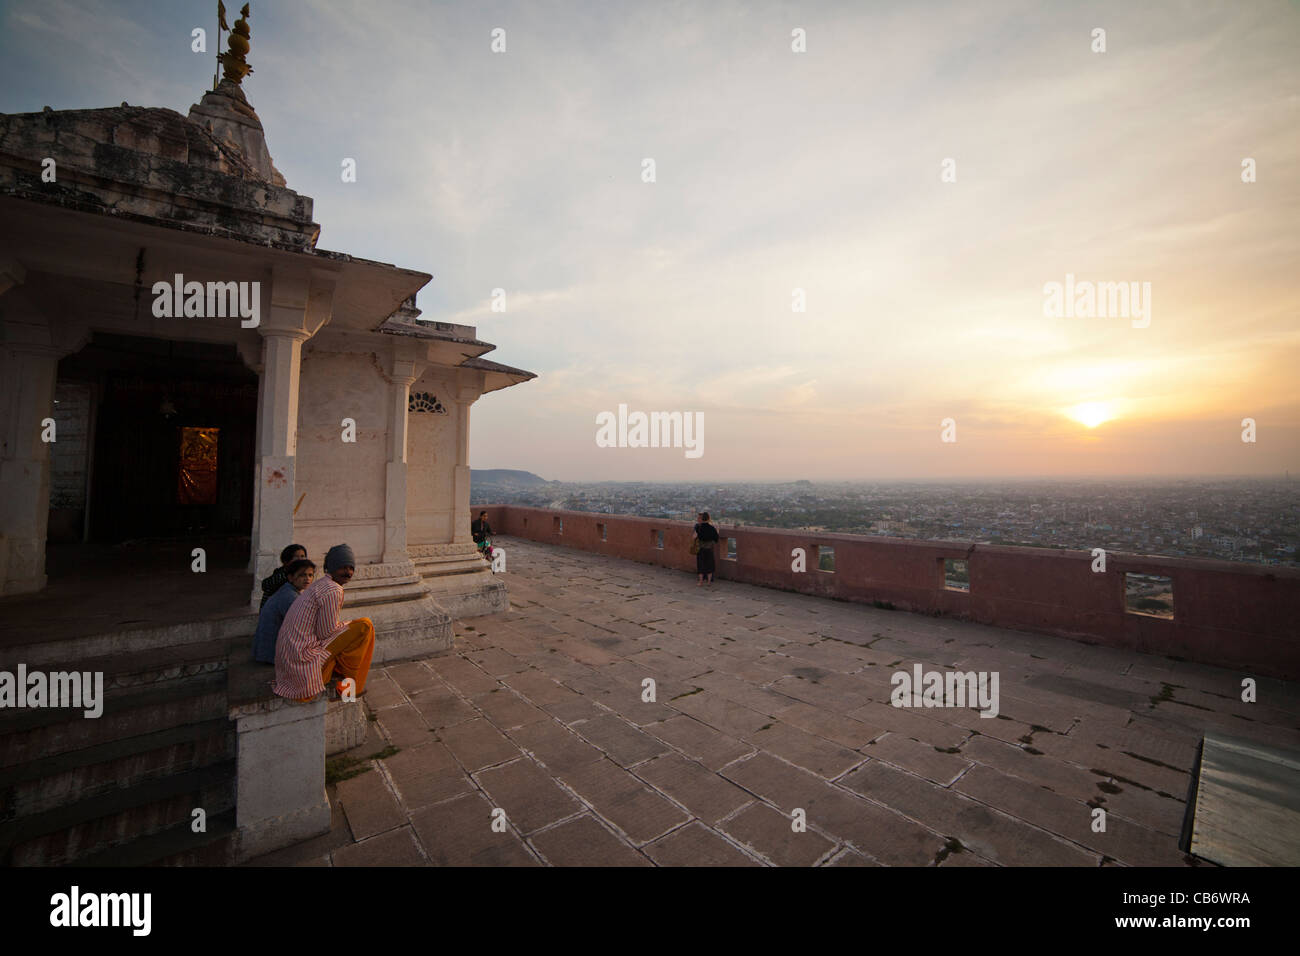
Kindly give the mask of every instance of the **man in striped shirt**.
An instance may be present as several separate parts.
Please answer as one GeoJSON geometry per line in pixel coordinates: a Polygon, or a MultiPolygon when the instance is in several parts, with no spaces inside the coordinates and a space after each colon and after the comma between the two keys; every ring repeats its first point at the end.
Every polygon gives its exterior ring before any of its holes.
{"type": "Polygon", "coordinates": [[[276,677],[271,689],[278,695],[301,702],[310,701],[325,690],[325,684],[337,667],[344,679],[339,688],[345,695],[348,680],[355,696],[360,697],[364,691],[375,643],[375,630],[368,617],[342,623],[338,617],[344,598],[343,585],[350,581],[355,571],[353,551],[344,543],[329,549],[324,564],[325,574],[303,591],[288,610],[277,637],[275,656],[276,677]]]}

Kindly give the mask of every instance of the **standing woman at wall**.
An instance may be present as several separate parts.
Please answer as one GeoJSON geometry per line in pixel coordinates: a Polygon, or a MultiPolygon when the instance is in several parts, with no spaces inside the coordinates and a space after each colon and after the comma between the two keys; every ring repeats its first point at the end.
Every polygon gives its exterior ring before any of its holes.
{"type": "Polygon", "coordinates": [[[695,536],[698,579],[697,586],[701,586],[707,578],[708,583],[712,585],[715,568],[715,546],[719,539],[718,531],[710,522],[709,512],[700,512],[699,521],[694,528],[695,536]]]}

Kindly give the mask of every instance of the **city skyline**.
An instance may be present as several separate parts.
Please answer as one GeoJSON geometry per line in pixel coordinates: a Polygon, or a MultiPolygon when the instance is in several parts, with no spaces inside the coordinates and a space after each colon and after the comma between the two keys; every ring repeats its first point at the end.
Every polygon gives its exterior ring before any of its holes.
{"type": "Polygon", "coordinates": [[[1300,560],[1300,505],[1289,482],[1264,478],[1067,480],[1059,478],[961,481],[793,482],[573,482],[531,483],[514,475],[474,472],[470,500],[476,506],[522,505],[553,510],[689,521],[706,509],[721,526],[774,528],[814,533],[861,535],[1089,551],[1098,547],[1116,552],[1292,565],[1300,560]]]}
{"type": "MultiPolygon", "coordinates": [[[[1114,480],[1139,482],[1233,480],[1290,481],[1289,469],[1278,473],[1239,474],[1225,473],[1153,473],[1137,475],[1120,473],[1074,474],[997,474],[974,476],[943,475],[887,477],[870,475],[846,478],[825,478],[809,475],[778,479],[754,478],[716,478],[706,474],[685,479],[622,478],[618,479],[554,478],[538,475],[543,481],[573,484],[591,483],[666,484],[702,483],[739,484],[776,484],[803,481],[827,484],[843,484],[879,482],[904,483],[930,482],[934,483],[957,482],[972,483],[1054,481],[1061,482],[1114,480]]],[[[529,469],[492,465],[482,466],[472,465],[473,471],[526,471],[534,475],[529,469]]]]}
{"type": "MultiPolygon", "coordinates": [[[[509,343],[509,360],[540,378],[475,406],[471,463],[517,466],[565,480],[752,480],[1046,476],[1280,475],[1300,459],[1300,301],[1294,276],[1300,191],[1294,124],[1300,13],[1287,3],[1205,8],[1176,3],[1090,5],[1086,10],[1029,3],[854,6],[831,3],[806,11],[731,3],[677,10],[506,3],[486,9],[434,9],[412,2],[309,7],[265,1],[253,5],[248,97],[263,121],[271,154],[291,187],[314,198],[321,245],[435,273],[417,301],[425,319],[477,325],[480,338],[509,343]],[[597,417],[620,407],[702,414],[704,453],[597,446],[597,417]],[[301,49],[314,49],[320,70],[297,70],[301,49]],[[345,160],[356,161],[356,182],[340,178],[345,160]]],[[[212,5],[60,0],[0,7],[2,112],[98,107],[118,100],[185,111],[210,84],[217,45],[212,5]],[[192,29],[208,30],[206,52],[192,51],[192,29]]]]}

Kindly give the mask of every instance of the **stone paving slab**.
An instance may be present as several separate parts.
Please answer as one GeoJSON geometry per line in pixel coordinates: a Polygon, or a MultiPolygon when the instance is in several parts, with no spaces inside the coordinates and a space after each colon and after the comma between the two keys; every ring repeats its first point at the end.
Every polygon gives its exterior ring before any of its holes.
{"type": "Polygon", "coordinates": [[[504,810],[510,823],[526,834],[579,813],[583,808],[573,797],[560,788],[550,774],[528,758],[524,758],[479,772],[473,777],[496,807],[504,810]]]}
{"type": "Polygon", "coordinates": [[[1116,814],[1147,827],[1164,833],[1173,838],[1180,836],[1186,808],[1182,794],[1176,797],[1165,797],[1153,791],[1143,789],[1112,777],[1098,785],[1098,799],[1104,799],[1104,805],[1111,815],[1116,814]]]}
{"type": "Polygon", "coordinates": [[[690,819],[689,815],[608,759],[560,772],[559,777],[598,813],[624,833],[633,843],[640,845],[659,836],[690,819]]]}
{"type": "Polygon", "coordinates": [[[483,650],[467,652],[465,656],[491,677],[502,678],[517,673],[528,670],[528,665],[512,655],[496,647],[489,647],[483,650]]]}
{"type": "MultiPolygon", "coordinates": [[[[1157,792],[1163,792],[1182,798],[1188,791],[1191,773],[1156,762],[1154,758],[1145,758],[1113,748],[1103,748],[1085,741],[1059,735],[1039,734],[1034,737],[1033,747],[1058,761],[1068,761],[1068,765],[1086,768],[1090,771],[1094,768],[1105,769],[1157,792]]],[[[1034,778],[1041,772],[1037,767],[1030,767],[1018,775],[1034,778]]]]}
{"type": "Polygon", "coordinates": [[[943,867],[991,867],[997,865],[972,852],[964,850],[953,852],[939,862],[938,866],[943,867]]]}
{"type": "Polygon", "coordinates": [[[439,730],[471,720],[479,716],[478,711],[464,699],[445,689],[429,691],[413,696],[410,703],[419,713],[430,729],[439,730]]]}
{"type": "Polygon", "coordinates": [[[716,731],[691,717],[679,714],[671,719],[651,725],[646,730],[683,753],[715,771],[735,760],[754,752],[754,747],[739,740],[716,731]]]}
{"type": "Polygon", "coordinates": [[[1023,700],[1002,692],[1001,697],[1001,714],[1022,725],[1029,725],[1031,734],[1044,733],[1052,733],[1058,735],[1068,735],[1083,718],[1075,716],[1076,712],[1073,708],[1023,700]]]}
{"type": "Polygon", "coordinates": [[[549,704],[560,703],[580,698],[575,693],[547,674],[533,669],[524,672],[503,677],[504,683],[512,689],[536,705],[544,707],[549,704]]]}
{"type": "Polygon", "coordinates": [[[553,716],[556,720],[567,725],[571,725],[578,721],[600,716],[609,712],[589,699],[575,694],[571,700],[562,702],[543,705],[543,709],[553,716]]]}
{"type": "Polygon", "coordinates": [[[638,777],[686,808],[692,815],[706,823],[712,824],[752,801],[748,793],[699,763],[676,754],[667,754],[638,766],[635,772],[638,777]]]}
{"type": "Polygon", "coordinates": [[[605,697],[600,700],[601,705],[608,708],[632,724],[644,730],[650,726],[680,715],[678,711],[665,703],[643,701],[639,698],[633,699],[614,699],[605,697]]]}
{"type": "Polygon", "coordinates": [[[466,771],[471,773],[484,768],[520,756],[520,749],[484,718],[477,718],[439,731],[439,738],[459,761],[466,771]]]}
{"type": "Polygon", "coordinates": [[[774,721],[744,738],[760,750],[777,755],[795,765],[811,771],[827,779],[835,778],[863,761],[863,754],[846,748],[778,721],[774,721]]]}
{"type": "Polygon", "coordinates": [[[535,722],[552,720],[548,714],[524,700],[508,689],[500,688],[494,691],[474,697],[471,701],[472,705],[489,719],[499,729],[506,730],[535,722]]]}
{"type": "MultiPolygon", "coordinates": [[[[408,696],[415,693],[435,687],[441,686],[438,676],[428,667],[422,661],[398,663],[386,669],[386,673],[401,690],[408,696]]],[[[367,685],[367,697],[371,693],[369,679],[367,685]]]]}
{"type": "Polygon", "coordinates": [[[834,842],[811,830],[795,832],[792,819],[764,803],[752,802],[748,807],[720,824],[718,828],[742,844],[779,866],[792,866],[807,867],[828,856],[836,846],[834,842]]]}
{"type": "Polygon", "coordinates": [[[464,774],[455,758],[445,745],[431,739],[422,748],[408,749],[382,760],[404,809],[408,812],[474,790],[473,782],[464,774]]]}
{"type": "Polygon", "coordinates": [[[575,770],[579,767],[606,759],[603,752],[560,724],[550,724],[534,723],[510,730],[509,735],[518,746],[530,752],[553,773],[575,770]]]}
{"type": "Polygon", "coordinates": [[[909,771],[946,787],[963,775],[972,765],[971,761],[963,758],[966,750],[959,754],[952,754],[925,743],[918,742],[901,734],[886,733],[863,748],[862,752],[875,760],[880,760],[909,771]]]}
{"type": "Polygon", "coordinates": [[[428,863],[421,851],[410,826],[402,826],[366,840],[333,851],[330,857],[333,866],[422,866],[428,863]]]}
{"type": "Polygon", "coordinates": [[[941,749],[958,747],[971,735],[966,729],[925,716],[926,711],[922,709],[896,708],[886,704],[872,703],[849,712],[846,716],[874,726],[878,726],[941,749]]]}
{"type": "Polygon", "coordinates": [[[1037,828],[918,777],[873,760],[847,777],[844,784],[944,835],[958,839],[962,844],[989,859],[1004,865],[1095,866],[1100,864],[1102,854],[1088,852],[1037,828]]]}
{"type": "Polygon", "coordinates": [[[719,731],[738,738],[742,738],[772,722],[773,718],[769,715],[759,713],[708,691],[677,698],[669,702],[670,706],[719,731]]]}
{"type": "Polygon", "coordinates": [[[859,750],[885,732],[883,727],[874,727],[853,718],[826,711],[802,702],[794,702],[790,706],[776,712],[773,716],[781,722],[818,736],[852,750],[859,750]]]}
{"type": "Polygon", "coordinates": [[[804,809],[809,827],[855,845],[883,862],[911,865],[928,865],[943,846],[943,838],[900,816],[830,784],[819,777],[762,752],[752,758],[732,764],[722,771],[723,775],[788,815],[796,809],[804,809]]]}
{"type": "Polygon", "coordinates": [[[499,685],[498,681],[487,674],[467,659],[459,657],[441,657],[431,659],[429,663],[445,683],[462,695],[468,697],[496,689],[499,685]]]}
{"type": "Polygon", "coordinates": [[[661,741],[645,733],[613,714],[607,714],[572,724],[571,729],[604,752],[612,760],[621,766],[629,768],[641,762],[668,752],[669,748],[661,741]]]}
{"type": "Polygon", "coordinates": [[[586,814],[533,835],[529,840],[540,854],[553,866],[609,866],[624,867],[653,865],[644,855],[605,828],[590,815],[586,814]]]}
{"type": "MultiPolygon", "coordinates": [[[[961,749],[962,756],[1011,776],[1030,781],[1050,790],[1084,801],[1095,796],[1098,782],[1104,778],[1085,767],[1061,760],[1048,751],[1036,752],[1039,747],[1019,746],[984,737],[972,737],[961,749]]],[[[1036,740],[1046,747],[1051,735],[1037,735],[1036,740]]],[[[1107,751],[1097,750],[1098,755],[1107,751]]]]}
{"type": "Polygon", "coordinates": [[[368,706],[372,711],[405,703],[407,699],[406,695],[396,682],[381,671],[372,673],[367,679],[365,701],[368,706]]]}
{"type": "Polygon", "coordinates": [[[977,709],[965,707],[954,707],[950,708],[928,708],[933,719],[967,731],[1009,743],[1027,742],[1034,732],[1033,726],[1012,719],[1001,713],[994,717],[984,717],[977,709]]]}
{"type": "Polygon", "coordinates": [[[712,671],[750,682],[761,686],[789,675],[788,659],[780,657],[774,657],[767,652],[761,652],[760,656],[755,657],[751,655],[738,653],[728,649],[710,655],[702,659],[712,671]]]}
{"type": "Polygon", "coordinates": [[[493,831],[491,803],[479,793],[469,793],[415,812],[411,817],[412,824],[432,863],[439,866],[492,866],[537,865],[538,861],[524,846],[513,827],[501,832],[493,831]]]}
{"type": "Polygon", "coordinates": [[[694,822],[644,847],[645,854],[661,866],[689,866],[728,867],[761,865],[732,844],[698,822],[694,822]]]}
{"type": "Polygon", "coordinates": [[[862,867],[879,867],[881,864],[851,849],[845,849],[824,865],[829,866],[862,867]]]}
{"type": "Polygon", "coordinates": [[[374,769],[338,783],[338,796],[355,840],[362,840],[405,823],[406,817],[382,775],[374,769]]]}
{"type": "Polygon", "coordinates": [[[1129,822],[1114,814],[1106,815],[1104,832],[1095,830],[1094,808],[1085,803],[1048,791],[1029,782],[980,766],[972,769],[954,788],[987,804],[1007,811],[1024,820],[1118,861],[1135,866],[1171,866],[1186,865],[1190,858],[1181,852],[1169,836],[1129,822]]]}
{"type": "Polygon", "coordinates": [[[337,818],[330,834],[267,856],[264,865],[790,865],[794,866],[1185,865],[1178,847],[1188,778],[1204,728],[1221,727],[1282,746],[1299,737],[1300,685],[1269,681],[1264,705],[1243,705],[1235,672],[948,619],[936,619],[726,582],[697,590],[690,575],[535,543],[502,539],[511,550],[510,612],[456,623],[456,647],[446,655],[374,669],[367,688],[367,742],[348,754],[364,760],[387,744],[398,749],[364,773],[329,789],[337,818]],[[981,718],[975,710],[892,707],[892,674],[918,663],[927,669],[999,671],[1000,718],[981,718]],[[657,702],[641,701],[643,678],[656,678],[657,702]],[[1092,830],[1092,808],[1106,809],[1106,832],[1092,830]],[[492,831],[492,809],[506,810],[506,832],[492,831]],[[807,832],[790,829],[795,807],[806,812],[807,832]]]}
{"type": "Polygon", "coordinates": [[[696,676],[691,679],[692,684],[762,714],[772,714],[797,702],[793,699],[773,690],[763,687],[729,675],[710,671],[696,676]]]}
{"type": "Polygon", "coordinates": [[[378,711],[378,723],[391,744],[398,747],[418,747],[429,740],[431,728],[419,711],[409,703],[378,711]]]}

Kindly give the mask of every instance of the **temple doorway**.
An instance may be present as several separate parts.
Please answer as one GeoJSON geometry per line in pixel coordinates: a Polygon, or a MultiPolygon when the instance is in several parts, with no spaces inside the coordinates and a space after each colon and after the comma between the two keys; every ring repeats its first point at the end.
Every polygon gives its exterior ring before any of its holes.
{"type": "Polygon", "coordinates": [[[257,376],[243,364],[234,345],[175,341],[97,333],[89,345],[59,363],[54,415],[59,439],[52,445],[49,544],[83,542],[111,545],[145,539],[247,538],[252,528],[257,376]]]}

